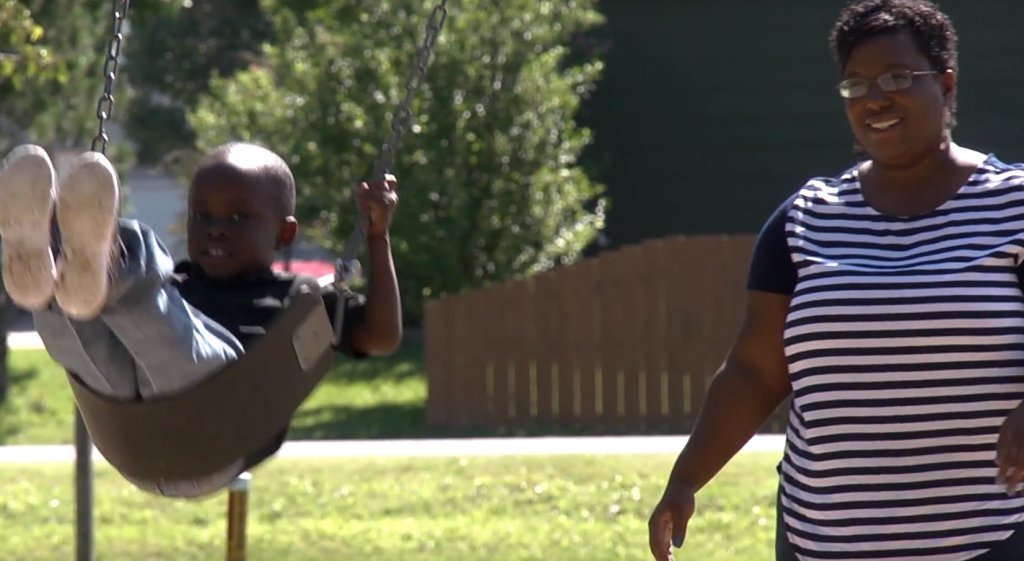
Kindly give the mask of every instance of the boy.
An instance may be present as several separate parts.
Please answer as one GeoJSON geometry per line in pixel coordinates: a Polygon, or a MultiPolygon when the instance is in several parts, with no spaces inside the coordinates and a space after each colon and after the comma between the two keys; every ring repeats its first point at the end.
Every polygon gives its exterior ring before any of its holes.
{"type": "MultiPolygon", "coordinates": [[[[202,160],[192,180],[188,200],[188,260],[175,267],[164,245],[145,224],[118,218],[119,184],[115,171],[104,156],[89,151],[75,158],[58,188],[52,162],[42,148],[30,145],[18,147],[0,164],[0,230],[3,281],[12,301],[33,313],[36,327],[50,355],[96,392],[118,398],[146,400],[182,391],[243,354],[277,314],[294,278],[271,270],[276,251],[291,245],[297,234],[294,179],[286,163],[277,154],[254,144],[235,143],[219,147],[202,160]],[[51,239],[51,220],[55,214],[58,234],[51,239]]],[[[369,280],[367,297],[325,289],[323,299],[332,322],[338,297],[345,300],[344,335],[338,349],[353,357],[389,354],[397,348],[402,334],[399,293],[390,249],[389,228],[398,201],[393,176],[381,183],[360,186],[356,199],[369,217],[367,236],[369,280]]],[[[161,482],[158,490],[166,495],[199,495],[228,483],[238,471],[195,482],[161,482]]]]}

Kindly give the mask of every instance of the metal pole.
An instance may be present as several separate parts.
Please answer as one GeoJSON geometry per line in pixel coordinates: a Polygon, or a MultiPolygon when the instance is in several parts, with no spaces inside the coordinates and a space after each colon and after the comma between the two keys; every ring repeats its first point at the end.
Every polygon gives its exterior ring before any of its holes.
{"type": "Polygon", "coordinates": [[[93,495],[93,479],[92,446],[91,440],[80,412],[76,406],[75,411],[75,440],[76,460],[75,477],[76,499],[76,561],[93,561],[94,557],[93,495]]]}
{"type": "Polygon", "coordinates": [[[244,472],[237,477],[229,487],[227,522],[227,561],[246,561],[246,530],[248,497],[252,476],[249,472],[244,472]]]}

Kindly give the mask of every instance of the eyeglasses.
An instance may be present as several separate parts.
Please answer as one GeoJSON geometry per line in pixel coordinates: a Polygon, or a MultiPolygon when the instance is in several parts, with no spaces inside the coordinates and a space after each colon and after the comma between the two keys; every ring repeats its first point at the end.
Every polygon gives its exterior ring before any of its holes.
{"type": "Polygon", "coordinates": [[[876,82],[883,91],[890,92],[905,90],[911,86],[915,76],[938,74],[940,71],[920,71],[896,70],[881,74],[873,80],[858,77],[845,79],[836,86],[841,97],[848,99],[858,98],[868,94],[872,81],[876,82]]]}

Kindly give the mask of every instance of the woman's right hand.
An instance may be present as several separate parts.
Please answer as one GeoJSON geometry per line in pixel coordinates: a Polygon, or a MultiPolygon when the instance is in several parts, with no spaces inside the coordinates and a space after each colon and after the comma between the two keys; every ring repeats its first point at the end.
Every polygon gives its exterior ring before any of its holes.
{"type": "Polygon", "coordinates": [[[649,545],[652,553],[657,561],[674,561],[675,557],[672,552],[673,545],[678,548],[682,546],[685,537],[687,525],[695,510],[695,493],[692,488],[680,485],[674,485],[670,483],[667,487],[661,499],[655,508],[649,520],[649,545]]]}

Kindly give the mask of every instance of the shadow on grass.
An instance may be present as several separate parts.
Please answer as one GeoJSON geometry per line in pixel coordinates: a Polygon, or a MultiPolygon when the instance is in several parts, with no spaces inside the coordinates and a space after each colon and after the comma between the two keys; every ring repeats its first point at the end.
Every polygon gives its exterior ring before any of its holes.
{"type": "Polygon", "coordinates": [[[8,385],[4,401],[0,401],[0,445],[4,445],[12,438],[21,432],[23,428],[19,422],[15,419],[12,402],[12,396],[18,395],[18,389],[38,377],[39,373],[38,369],[32,368],[27,370],[13,371],[8,372],[8,385]]]}
{"type": "Polygon", "coordinates": [[[422,345],[415,343],[407,343],[390,356],[355,359],[340,354],[336,355],[334,367],[320,384],[326,386],[355,382],[373,382],[400,381],[424,376],[422,354],[422,345]]]}
{"type": "Polygon", "coordinates": [[[425,414],[425,407],[421,405],[399,404],[389,404],[369,407],[360,407],[327,405],[298,411],[293,419],[289,439],[295,440],[410,438],[421,436],[423,431],[425,414]]]}
{"type": "MultiPolygon", "coordinates": [[[[460,437],[509,436],[509,431],[468,427],[455,429],[428,426],[425,421],[425,409],[424,405],[396,404],[365,407],[341,406],[326,405],[300,411],[294,416],[288,440],[383,439],[412,439],[460,437]]],[[[542,430],[539,434],[550,434],[542,430]]]]}

